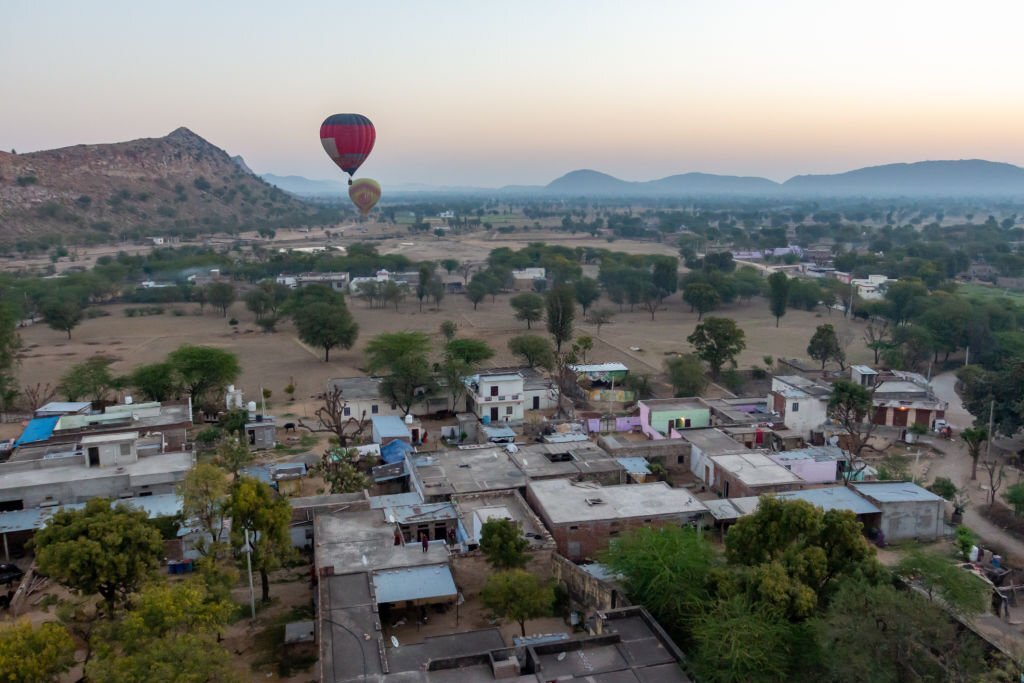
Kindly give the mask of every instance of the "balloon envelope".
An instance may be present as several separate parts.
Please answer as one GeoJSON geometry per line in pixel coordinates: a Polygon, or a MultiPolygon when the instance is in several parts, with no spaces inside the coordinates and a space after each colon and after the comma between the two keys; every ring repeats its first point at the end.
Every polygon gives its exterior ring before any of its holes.
{"type": "Polygon", "coordinates": [[[336,114],[327,118],[320,127],[320,140],[329,157],[345,172],[352,176],[372,151],[375,140],[375,129],[368,117],[358,114],[336,114]]]}
{"type": "Polygon", "coordinates": [[[379,201],[382,192],[380,184],[376,181],[368,178],[362,178],[353,181],[349,188],[349,194],[350,198],[360,211],[361,215],[366,216],[379,201]]]}

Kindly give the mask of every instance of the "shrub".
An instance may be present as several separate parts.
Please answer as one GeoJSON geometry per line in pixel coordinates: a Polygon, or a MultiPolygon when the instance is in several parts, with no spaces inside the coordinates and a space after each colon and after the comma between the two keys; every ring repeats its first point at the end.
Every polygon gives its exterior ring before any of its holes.
{"type": "Polygon", "coordinates": [[[956,528],[954,543],[962,555],[963,559],[968,559],[971,547],[975,545],[978,539],[975,533],[966,526],[960,526],[956,528]]]}
{"type": "Polygon", "coordinates": [[[234,318],[232,318],[227,322],[232,326],[237,326],[239,323],[238,319],[234,318]]]}
{"type": "Polygon", "coordinates": [[[927,487],[928,490],[936,494],[949,501],[953,501],[957,493],[958,489],[951,479],[944,477],[938,477],[932,484],[927,487]]]}
{"type": "Polygon", "coordinates": [[[24,176],[18,176],[16,181],[19,186],[24,187],[36,184],[38,181],[37,177],[32,175],[26,175],[24,176]]]}

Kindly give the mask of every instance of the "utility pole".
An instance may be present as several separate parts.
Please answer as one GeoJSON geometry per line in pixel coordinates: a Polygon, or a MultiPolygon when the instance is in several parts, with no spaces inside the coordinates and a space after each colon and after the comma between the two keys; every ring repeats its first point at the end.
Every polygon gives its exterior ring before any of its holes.
{"type": "Polygon", "coordinates": [[[990,460],[991,445],[993,434],[994,412],[994,400],[990,400],[990,412],[987,437],[986,442],[986,460],[990,460]]]}
{"type": "Polygon", "coordinates": [[[969,363],[970,348],[968,345],[965,350],[965,355],[964,366],[966,367],[969,363]]]}
{"type": "Polygon", "coordinates": [[[249,528],[244,528],[245,538],[245,544],[242,550],[245,554],[247,559],[247,564],[250,592],[251,614],[252,621],[256,619],[255,600],[254,587],[251,560],[251,555],[253,551],[249,538],[249,528]]]}

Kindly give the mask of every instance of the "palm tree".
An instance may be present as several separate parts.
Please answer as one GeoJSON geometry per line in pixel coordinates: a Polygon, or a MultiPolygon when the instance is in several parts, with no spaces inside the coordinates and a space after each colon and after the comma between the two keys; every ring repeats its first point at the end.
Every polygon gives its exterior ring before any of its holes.
{"type": "Polygon", "coordinates": [[[976,472],[982,444],[989,438],[986,427],[972,427],[966,429],[961,433],[961,437],[967,446],[969,455],[972,460],[972,471],[971,480],[976,480],[976,472]]]}

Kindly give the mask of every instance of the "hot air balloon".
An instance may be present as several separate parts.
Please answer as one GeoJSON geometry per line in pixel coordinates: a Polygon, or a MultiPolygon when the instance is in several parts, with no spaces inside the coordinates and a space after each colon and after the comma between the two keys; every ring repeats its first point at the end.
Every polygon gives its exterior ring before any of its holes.
{"type": "Polygon", "coordinates": [[[335,114],[325,119],[320,129],[320,138],[326,152],[339,168],[350,176],[349,185],[353,184],[351,178],[373,149],[375,138],[375,128],[368,118],[359,114],[335,114]]]}
{"type": "Polygon", "coordinates": [[[359,209],[362,216],[367,216],[379,200],[381,196],[381,186],[377,181],[367,178],[361,178],[350,182],[349,195],[351,200],[359,209]]]}

